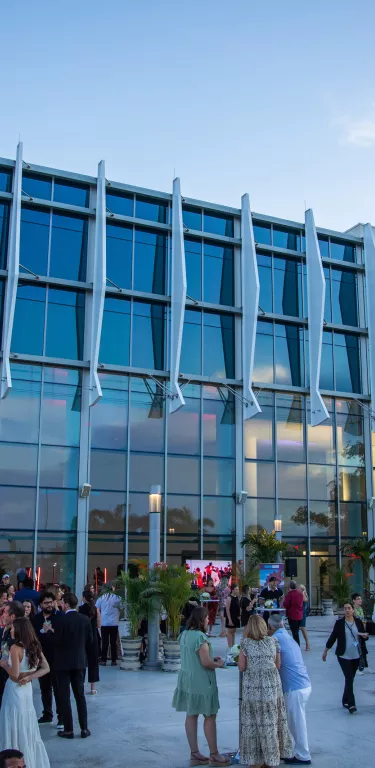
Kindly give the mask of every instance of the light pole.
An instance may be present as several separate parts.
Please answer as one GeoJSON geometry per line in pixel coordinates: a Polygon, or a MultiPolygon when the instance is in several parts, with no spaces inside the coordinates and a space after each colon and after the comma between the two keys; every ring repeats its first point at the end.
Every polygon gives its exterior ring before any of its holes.
{"type": "MultiPolygon", "coordinates": [[[[161,516],[161,489],[160,485],[151,486],[149,497],[149,571],[151,579],[155,579],[155,564],[160,564],[160,546],[161,516]]],[[[147,660],[144,664],[144,669],[150,671],[156,671],[161,669],[161,663],[159,659],[159,626],[160,622],[159,613],[150,610],[148,617],[148,649],[147,660]]]]}
{"type": "MultiPolygon", "coordinates": [[[[278,516],[277,516],[274,521],[274,528],[276,540],[281,543],[282,541],[282,519],[278,516]]],[[[282,563],[282,557],[281,552],[278,552],[278,563],[282,563]]]]}

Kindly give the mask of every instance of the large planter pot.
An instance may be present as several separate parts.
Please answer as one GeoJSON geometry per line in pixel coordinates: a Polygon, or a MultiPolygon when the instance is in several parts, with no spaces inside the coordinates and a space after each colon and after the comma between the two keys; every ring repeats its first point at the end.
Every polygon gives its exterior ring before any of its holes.
{"type": "Polygon", "coordinates": [[[140,654],[142,638],[140,637],[135,638],[122,636],[121,641],[123,656],[120,666],[120,669],[126,671],[136,671],[141,668],[140,659],[140,654]]]}
{"type": "Polygon", "coordinates": [[[175,640],[166,638],[164,640],[164,652],[163,671],[168,672],[178,672],[180,669],[180,645],[179,640],[175,640]]]}
{"type": "Polygon", "coordinates": [[[322,599],[323,615],[326,616],[332,616],[333,614],[333,599],[327,599],[322,599]]]}

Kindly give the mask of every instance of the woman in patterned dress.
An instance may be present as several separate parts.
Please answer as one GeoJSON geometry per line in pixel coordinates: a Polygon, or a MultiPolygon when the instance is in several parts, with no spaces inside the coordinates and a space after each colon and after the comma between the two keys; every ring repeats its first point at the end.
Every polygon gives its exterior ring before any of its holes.
{"type": "Polygon", "coordinates": [[[238,666],[243,675],[242,705],[241,712],[241,736],[240,745],[241,763],[248,763],[251,768],[266,768],[279,765],[282,758],[293,758],[292,741],[288,725],[280,678],[278,670],[280,666],[280,652],[277,640],[267,635],[267,624],[258,614],[250,617],[242,640],[238,666]]]}

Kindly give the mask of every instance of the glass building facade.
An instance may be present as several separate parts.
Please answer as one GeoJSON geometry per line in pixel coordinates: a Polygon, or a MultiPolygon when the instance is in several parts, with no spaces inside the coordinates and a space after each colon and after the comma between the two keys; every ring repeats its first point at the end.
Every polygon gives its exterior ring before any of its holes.
{"type": "MultiPolygon", "coordinates": [[[[326,283],[321,379],[320,387],[330,418],[318,427],[310,427],[307,285],[304,225],[253,213],[260,291],[253,380],[262,413],[243,421],[241,353],[241,211],[192,200],[183,202],[187,292],[180,367],[185,407],[171,414],[164,393],[169,381],[172,195],[110,182],[106,185],[106,287],[98,366],[102,396],[92,408],[88,405],[89,371],[86,342],[88,330],[87,309],[93,293],[90,271],[94,250],[96,178],[23,165],[20,234],[20,266],[10,353],[12,388],[0,404],[0,569],[13,573],[20,567],[31,568],[43,583],[57,580],[81,588],[98,567],[111,579],[130,559],[148,556],[148,494],[151,485],[160,484],[163,497],[161,558],[179,564],[189,559],[232,560],[244,558],[240,543],[246,531],[273,530],[275,516],[282,519],[283,539],[293,546],[300,580],[308,585],[313,606],[318,600],[321,558],[339,562],[341,542],[373,533],[369,502],[373,495],[371,422],[366,405],[370,400],[367,359],[368,350],[363,243],[358,235],[317,230],[326,283]],[[245,504],[237,504],[236,495],[244,489],[248,495],[245,504]],[[88,499],[80,496],[84,482],[92,486],[88,499]]],[[[14,161],[0,160],[0,319],[3,315],[14,166],[14,161]]],[[[357,573],[352,585],[360,586],[357,573]]]]}

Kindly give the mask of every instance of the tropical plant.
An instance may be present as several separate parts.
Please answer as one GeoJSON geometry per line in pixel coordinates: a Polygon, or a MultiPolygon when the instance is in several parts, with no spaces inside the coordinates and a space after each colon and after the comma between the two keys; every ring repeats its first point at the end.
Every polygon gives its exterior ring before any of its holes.
{"type": "Polygon", "coordinates": [[[167,633],[170,638],[176,639],[180,635],[181,617],[182,611],[185,605],[191,597],[192,590],[191,583],[193,575],[187,571],[185,567],[172,564],[163,565],[163,567],[157,569],[157,579],[148,585],[147,589],[142,593],[142,598],[147,600],[156,599],[160,600],[164,608],[167,615],[167,633]]]}
{"type": "MultiPolygon", "coordinates": [[[[116,586],[114,593],[121,597],[125,605],[126,617],[130,625],[131,637],[135,638],[138,636],[138,632],[141,621],[147,617],[149,609],[149,601],[143,596],[150,584],[149,574],[147,569],[143,569],[138,577],[133,577],[128,573],[122,571],[116,580],[116,586]]],[[[104,591],[108,592],[114,591],[110,588],[104,591]]]]}
{"type": "Polygon", "coordinates": [[[340,548],[343,555],[349,558],[349,570],[352,571],[354,567],[354,561],[356,560],[361,562],[363,574],[363,581],[365,592],[370,593],[370,570],[375,564],[375,538],[367,540],[366,538],[359,538],[350,542],[344,542],[340,548]]]}
{"type": "Polygon", "coordinates": [[[324,584],[325,580],[330,574],[332,570],[332,565],[328,559],[328,558],[320,558],[319,570],[320,592],[320,599],[333,599],[333,593],[330,588],[326,588],[324,584]]]}
{"type": "Polygon", "coordinates": [[[352,575],[345,567],[335,569],[332,573],[333,577],[333,583],[331,587],[332,594],[338,605],[338,607],[342,607],[346,601],[350,599],[351,589],[350,585],[349,580],[352,575]]]}
{"type": "Polygon", "coordinates": [[[235,583],[242,589],[243,585],[248,585],[252,587],[259,587],[259,569],[258,565],[252,566],[250,563],[248,568],[245,568],[243,561],[239,561],[233,564],[232,569],[232,578],[235,583]]]}
{"type": "Polygon", "coordinates": [[[262,527],[257,533],[248,533],[240,545],[246,548],[247,557],[252,568],[260,563],[272,563],[277,561],[279,554],[285,556],[289,546],[283,542],[278,540],[274,530],[270,533],[262,527]]]}

